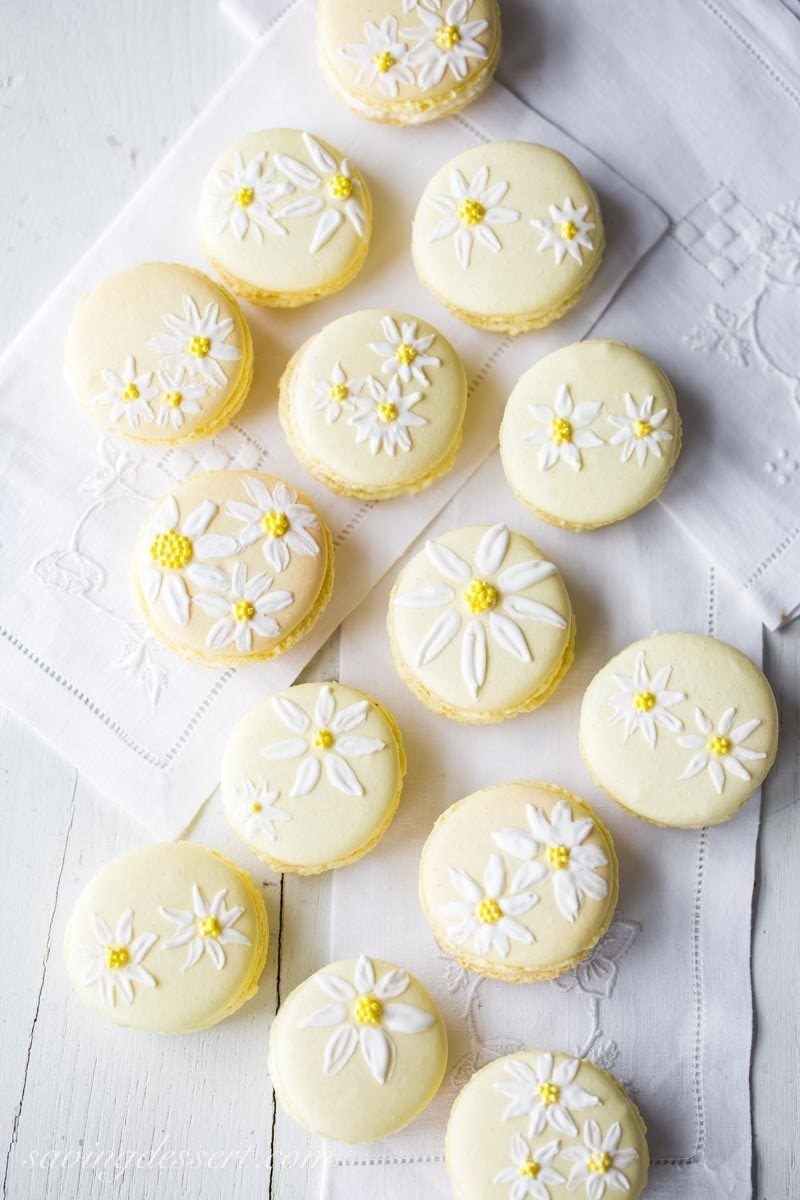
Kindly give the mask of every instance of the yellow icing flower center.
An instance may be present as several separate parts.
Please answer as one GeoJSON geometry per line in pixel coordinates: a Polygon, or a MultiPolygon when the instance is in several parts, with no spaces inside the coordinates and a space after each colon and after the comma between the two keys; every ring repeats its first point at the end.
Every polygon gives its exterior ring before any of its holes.
{"type": "Polygon", "coordinates": [[[559,231],[562,239],[569,241],[573,240],[578,235],[578,229],[575,223],[571,220],[567,220],[561,224],[559,231]]]}
{"type": "Polygon", "coordinates": [[[649,436],[652,432],[652,426],[649,422],[642,420],[637,420],[633,425],[635,436],[640,439],[649,436]]]}
{"type": "Polygon", "coordinates": [[[721,735],[717,735],[709,740],[708,745],[710,752],[716,756],[724,756],[730,753],[731,747],[731,741],[726,737],[721,735]]]}
{"type": "Polygon", "coordinates": [[[640,691],[635,694],[633,703],[635,708],[641,711],[647,712],[653,709],[656,703],[656,697],[651,691],[640,691]]]}
{"type": "Polygon", "coordinates": [[[587,1161],[587,1169],[591,1174],[604,1175],[609,1171],[613,1164],[611,1156],[608,1152],[603,1151],[592,1154],[587,1161]]]}
{"type": "Polygon", "coordinates": [[[347,386],[343,384],[335,384],[330,387],[329,392],[329,397],[331,401],[341,404],[349,397],[349,390],[347,386]]]}
{"type": "Polygon", "coordinates": [[[528,1178],[535,1178],[539,1175],[541,1168],[539,1164],[529,1158],[525,1158],[519,1167],[519,1175],[528,1178]]]}
{"type": "Polygon", "coordinates": [[[552,845],[547,848],[546,856],[549,864],[556,869],[564,869],[568,867],[570,860],[570,850],[567,846],[561,845],[552,845]]]}
{"type": "Polygon", "coordinates": [[[183,397],[181,392],[177,391],[174,391],[163,394],[163,403],[168,406],[174,408],[180,407],[183,397]]]}
{"type": "Polygon", "coordinates": [[[475,914],[479,921],[484,924],[494,924],[502,917],[502,911],[496,899],[485,898],[476,907],[475,914]]]}
{"type": "Polygon", "coordinates": [[[546,1106],[549,1106],[557,1103],[559,1099],[560,1093],[559,1087],[551,1082],[546,1082],[541,1084],[537,1088],[537,1094],[542,1103],[546,1106]]]}
{"type": "Polygon", "coordinates": [[[396,351],[395,357],[398,362],[404,365],[411,366],[417,357],[417,350],[411,345],[404,342],[399,345],[396,351]]]}
{"type": "Polygon", "coordinates": [[[211,341],[208,337],[194,335],[190,340],[187,346],[189,353],[201,358],[205,357],[209,354],[211,347],[211,341]]]}
{"type": "Polygon", "coordinates": [[[342,174],[338,173],[328,179],[328,189],[331,196],[335,198],[343,199],[347,199],[352,195],[353,189],[353,184],[352,179],[342,174]]]}
{"type": "Polygon", "coordinates": [[[550,430],[552,440],[557,446],[572,441],[573,428],[571,424],[566,418],[560,417],[556,417],[551,421],[550,430]]]}
{"type": "Polygon", "coordinates": [[[484,580],[475,578],[464,591],[464,599],[471,612],[476,614],[493,608],[497,602],[498,596],[496,588],[484,580]]]}
{"type": "Polygon", "coordinates": [[[140,392],[133,382],[127,384],[120,394],[123,401],[133,401],[139,398],[140,392]]]}
{"type": "Polygon", "coordinates": [[[126,966],[130,960],[130,956],[128,950],[124,947],[112,945],[105,946],[105,963],[107,968],[111,970],[117,970],[126,966]]]}
{"type": "Polygon", "coordinates": [[[443,50],[451,50],[461,39],[461,34],[457,26],[450,24],[445,24],[439,28],[434,36],[434,40],[439,48],[443,50]]]}
{"type": "Polygon", "coordinates": [[[396,60],[387,50],[374,56],[373,61],[379,72],[384,74],[390,70],[395,64],[396,60]]]}
{"type": "Polygon", "coordinates": [[[334,736],[328,729],[321,729],[317,731],[314,742],[315,746],[321,749],[328,750],[334,745],[334,736]]]}
{"type": "Polygon", "coordinates": [[[376,997],[366,994],[358,995],[354,1008],[354,1014],[355,1018],[360,1024],[371,1025],[379,1024],[383,1009],[382,1003],[376,997]]]}
{"type": "Polygon", "coordinates": [[[272,511],[261,517],[261,524],[267,534],[273,538],[281,538],[289,531],[289,520],[285,513],[276,511],[272,511]]]}
{"type": "Polygon", "coordinates": [[[385,402],[380,404],[378,409],[380,418],[383,422],[388,424],[397,420],[399,415],[396,406],[390,402],[385,402]]]}
{"type": "Polygon", "coordinates": [[[263,811],[263,807],[261,803],[255,800],[250,806],[250,811],[255,814],[257,814],[263,811]]]}
{"type": "Polygon", "coordinates": [[[254,189],[248,186],[245,186],[238,189],[235,193],[233,199],[236,204],[243,208],[248,207],[253,201],[255,197],[254,189]]]}
{"type": "Polygon", "coordinates": [[[486,210],[485,206],[475,199],[468,198],[461,202],[458,211],[458,215],[461,221],[466,225],[475,225],[482,222],[486,214],[486,210]]]}
{"type": "Polygon", "coordinates": [[[212,937],[218,939],[222,931],[219,921],[216,916],[210,915],[203,918],[198,921],[198,928],[201,935],[206,938],[212,937]]]}
{"type": "Polygon", "coordinates": [[[163,569],[178,570],[187,565],[193,557],[193,547],[190,538],[173,529],[156,535],[150,547],[150,555],[153,561],[163,569]]]}
{"type": "Polygon", "coordinates": [[[232,604],[232,613],[236,621],[248,621],[252,620],[255,615],[256,610],[254,605],[249,600],[241,599],[232,604]]]}

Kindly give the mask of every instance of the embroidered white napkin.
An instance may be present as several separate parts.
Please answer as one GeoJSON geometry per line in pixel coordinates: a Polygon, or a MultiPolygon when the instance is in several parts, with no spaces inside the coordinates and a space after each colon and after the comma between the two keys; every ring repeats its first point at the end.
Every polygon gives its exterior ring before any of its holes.
{"type": "Polygon", "coordinates": [[[216,784],[224,739],[236,719],[264,694],[287,686],[311,656],[492,449],[505,397],[532,357],[587,334],[633,266],[664,231],[660,210],[598,160],[497,86],[464,117],[417,131],[382,128],[360,119],[332,100],[314,65],[312,0],[272,5],[273,25],[232,79],[9,350],[0,364],[3,584],[0,606],[0,700],[30,722],[88,777],[162,838],[178,835],[216,784]],[[359,281],[331,300],[292,312],[246,309],[255,335],[255,385],[241,417],[215,440],[187,448],[148,452],[96,434],[69,394],[62,376],[62,340],[73,306],[82,293],[108,273],[139,261],[165,259],[203,265],[192,229],[200,184],[221,148],[241,132],[271,125],[306,126],[345,149],[368,176],[376,208],[374,244],[359,281]],[[191,473],[218,467],[264,469],[285,477],[310,494],[332,527],[336,549],[336,585],[332,603],[314,631],[294,651],[270,664],[213,672],[179,660],[146,633],[129,598],[128,568],[133,539],[151,500],[191,473]],[[566,321],[537,337],[509,341],[471,331],[444,312],[416,281],[408,247],[411,216],[425,183],[443,161],[471,145],[501,137],[548,142],[574,158],[600,194],[608,229],[607,257],[585,300],[566,321]],[[464,357],[472,390],[465,439],[454,472],[421,495],[377,506],[335,497],[308,477],[288,452],[276,415],[276,385],[281,370],[297,346],[338,314],[383,304],[419,313],[441,327],[464,357]]]}

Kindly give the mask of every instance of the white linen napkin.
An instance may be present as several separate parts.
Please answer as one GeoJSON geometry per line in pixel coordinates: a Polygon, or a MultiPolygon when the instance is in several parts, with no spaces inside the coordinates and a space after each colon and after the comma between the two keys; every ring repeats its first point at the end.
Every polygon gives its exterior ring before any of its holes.
{"type": "Polygon", "coordinates": [[[2,585],[0,601],[0,701],[25,718],[102,790],[162,838],[179,835],[216,784],[222,747],[233,723],[258,699],[289,684],[319,647],[493,448],[504,401],[519,374],[535,356],[587,334],[632,268],[666,228],[658,208],[596,158],[497,85],[463,118],[419,130],[388,129],[361,120],[332,100],[315,67],[312,0],[270,3],[271,28],[217,97],[6,353],[0,364],[2,585]],[[95,432],[70,395],[62,377],[63,338],[73,307],[83,292],[111,272],[146,259],[203,264],[192,228],[201,182],[220,150],[241,132],[273,125],[305,126],[343,148],[366,173],[376,203],[374,245],[357,283],[327,301],[292,311],[246,309],[254,334],[256,369],[253,390],[239,418],[214,441],[164,451],[140,449],[95,432]],[[332,527],[336,549],[336,586],[331,604],[312,634],[292,652],[272,662],[239,670],[211,671],[180,660],[147,634],[130,601],[128,575],[133,538],[152,500],[193,472],[220,467],[263,469],[283,476],[310,494],[332,527]],[[566,320],[538,336],[514,341],[472,331],[447,315],[417,282],[409,252],[410,220],[424,185],[440,164],[474,143],[502,137],[548,142],[574,158],[600,195],[607,224],[607,257],[586,298],[566,320]],[[344,312],[384,304],[418,313],[442,328],[464,357],[472,390],[464,444],[452,473],[419,496],[376,505],[335,497],[305,474],[287,450],[274,403],[278,376],[294,350],[321,326],[344,312]]]}

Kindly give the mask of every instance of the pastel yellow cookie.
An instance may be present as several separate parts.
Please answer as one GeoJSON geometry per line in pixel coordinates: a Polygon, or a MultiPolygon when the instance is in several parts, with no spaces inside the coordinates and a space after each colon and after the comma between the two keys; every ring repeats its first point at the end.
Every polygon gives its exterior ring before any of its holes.
{"type": "Polygon", "coordinates": [[[525,1050],[495,1060],[474,1074],[453,1103],[446,1135],[446,1162],[456,1200],[567,1200],[572,1196],[603,1200],[622,1195],[637,1200],[647,1186],[650,1159],[646,1139],[646,1127],[636,1106],[611,1075],[590,1061],[555,1052],[525,1050]]]}
{"type": "Polygon", "coordinates": [[[571,969],[587,956],[607,930],[615,908],[618,890],[618,867],[611,836],[591,809],[573,794],[549,784],[521,781],[488,787],[452,805],[438,819],[422,850],[419,877],[420,901],[439,945],[468,969],[487,977],[517,983],[550,979],[571,969]]]}
{"type": "Polygon", "coordinates": [[[275,307],[296,307],[329,295],[348,285],[360,271],[368,252],[372,225],[372,205],[367,185],[360,171],[336,148],[310,133],[289,129],[273,129],[242,136],[222,153],[203,185],[198,216],[199,239],[210,262],[233,291],[256,304],[275,307]]]}
{"type": "Polygon", "coordinates": [[[431,0],[416,4],[411,0],[367,0],[320,0],[317,19],[317,45],[320,68],[332,92],[355,112],[373,120],[403,125],[417,125],[456,113],[477,98],[490,82],[499,58],[501,41],[500,14],[496,0],[431,0]]]}
{"type": "Polygon", "coordinates": [[[512,141],[477,145],[454,158],[436,173],[423,192],[413,223],[412,252],[419,279],[455,315],[478,328],[514,335],[547,325],[564,315],[580,298],[599,267],[604,247],[603,223],[596,195],[574,165],[561,154],[547,146],[512,141]]]}
{"type": "Polygon", "coordinates": [[[231,827],[253,851],[276,871],[314,874],[353,862],[372,849],[389,826],[399,804],[406,760],[399,729],[391,715],[374,699],[341,683],[308,683],[296,685],[262,702],[238,722],[227,743],[222,766],[222,797],[231,827]]]}
{"type": "Polygon", "coordinates": [[[509,483],[522,502],[545,521],[575,530],[591,529],[618,521],[640,510],[660,494],[672,472],[681,446],[681,424],[674,391],[665,374],[639,351],[618,341],[594,340],[569,345],[542,359],[522,376],[508,400],[500,432],[501,459],[509,483]]]}
{"type": "Polygon", "coordinates": [[[303,465],[334,492],[369,499],[383,499],[425,488],[452,467],[460,441],[467,400],[467,381],[459,355],[437,329],[420,319],[398,311],[370,310],[347,315],[329,324],[295,354],[282,377],[280,387],[280,418],[290,446],[303,465]]]}
{"type": "Polygon", "coordinates": [[[278,1101],[296,1122],[315,1135],[347,1143],[370,1144],[403,1128],[431,1102],[440,1087],[447,1064],[447,1039],[441,1015],[426,989],[403,968],[362,955],[357,959],[340,960],[317,972],[293,991],[282,1005],[270,1031],[269,1072],[278,1101]]]}
{"type": "Polygon", "coordinates": [[[226,426],[242,405],[252,382],[253,358],[250,331],[234,297],[200,271],[178,264],[145,263],[108,278],[80,300],[69,327],[65,348],[65,370],[69,384],[85,412],[103,429],[140,443],[173,444],[210,437],[226,426]]]}
{"type": "Polygon", "coordinates": [[[728,820],[760,785],[773,764],[777,749],[778,713],[774,695],[763,672],[738,650],[714,637],[681,633],[649,637],[629,645],[600,670],[586,690],[580,716],[580,751],[593,777],[622,807],[656,825],[697,828],[728,820]]]}
{"type": "Polygon", "coordinates": [[[206,1028],[229,1016],[255,994],[266,960],[268,937],[267,916],[262,895],[249,875],[220,854],[190,842],[151,845],[113,860],[84,888],[66,925],[64,951],[68,974],[81,1002],[115,1024],[148,1032],[183,1033],[206,1028]]]}
{"type": "Polygon", "coordinates": [[[495,722],[530,711],[550,697],[571,664],[574,654],[575,623],[569,598],[556,566],[542,559],[540,550],[526,537],[502,525],[466,527],[427,541],[424,548],[403,568],[390,594],[388,626],[392,656],[401,679],[428,709],[455,720],[470,723],[495,722]]]}
{"type": "Polygon", "coordinates": [[[273,657],[295,645],[311,629],[328,602],[333,587],[333,547],[329,531],[308,498],[273,476],[245,471],[215,471],[188,477],[154,505],[139,535],[133,563],[133,593],[149,628],[176,653],[208,666],[236,666],[273,657]]]}

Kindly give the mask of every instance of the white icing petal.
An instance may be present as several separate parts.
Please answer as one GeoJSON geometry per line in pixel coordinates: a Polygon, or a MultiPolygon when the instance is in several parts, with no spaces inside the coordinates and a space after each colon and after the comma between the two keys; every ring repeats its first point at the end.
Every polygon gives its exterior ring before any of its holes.
{"type": "Polygon", "coordinates": [[[450,586],[441,583],[428,585],[396,596],[394,602],[397,606],[415,609],[426,608],[435,608],[451,602],[455,597],[455,592],[450,586]]]}
{"type": "Polygon", "coordinates": [[[321,774],[320,760],[312,756],[307,756],[299,765],[290,794],[294,797],[302,797],[311,793],[318,782],[321,774]]]}
{"type": "Polygon", "coordinates": [[[416,667],[422,667],[433,661],[447,647],[457,634],[461,626],[461,618],[456,612],[448,611],[437,618],[420,644],[417,652],[416,667]]]}
{"type": "Polygon", "coordinates": [[[492,576],[496,574],[507,552],[509,543],[509,530],[504,524],[498,524],[488,529],[483,535],[478,545],[475,555],[475,563],[478,571],[481,575],[492,576]]]}
{"type": "Polygon", "coordinates": [[[471,570],[468,563],[449,548],[429,539],[424,546],[428,557],[438,571],[453,582],[468,582],[471,576],[471,570]]]}
{"type": "Polygon", "coordinates": [[[336,1075],[348,1062],[355,1051],[358,1044],[358,1036],[355,1029],[350,1025],[341,1025],[331,1036],[326,1046],[323,1061],[323,1069],[325,1074],[331,1076],[336,1075]]]}

